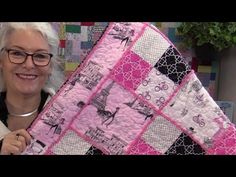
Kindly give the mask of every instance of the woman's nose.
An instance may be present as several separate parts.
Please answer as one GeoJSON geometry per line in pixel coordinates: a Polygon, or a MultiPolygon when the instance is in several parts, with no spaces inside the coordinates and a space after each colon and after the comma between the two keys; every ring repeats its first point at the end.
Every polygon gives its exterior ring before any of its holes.
{"type": "Polygon", "coordinates": [[[26,68],[34,68],[35,66],[33,61],[33,57],[31,56],[27,56],[25,62],[23,63],[26,68]]]}

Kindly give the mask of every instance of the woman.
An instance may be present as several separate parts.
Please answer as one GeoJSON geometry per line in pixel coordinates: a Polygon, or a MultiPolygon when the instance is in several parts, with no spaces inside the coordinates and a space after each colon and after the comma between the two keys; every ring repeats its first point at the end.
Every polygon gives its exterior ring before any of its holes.
{"type": "Polygon", "coordinates": [[[31,138],[27,130],[49,99],[60,87],[64,80],[63,70],[60,68],[61,64],[60,58],[56,57],[59,40],[57,35],[49,23],[4,23],[0,32],[0,139],[1,141],[0,146],[1,154],[20,154],[30,142],[31,138]]]}

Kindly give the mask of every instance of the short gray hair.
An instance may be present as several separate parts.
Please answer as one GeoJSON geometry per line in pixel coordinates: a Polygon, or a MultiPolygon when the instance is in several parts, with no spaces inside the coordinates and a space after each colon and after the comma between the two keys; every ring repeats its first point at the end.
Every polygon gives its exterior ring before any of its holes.
{"type": "MultiPolygon", "coordinates": [[[[26,22],[24,23],[20,22],[14,22],[9,23],[3,23],[0,27],[0,51],[5,45],[7,40],[7,36],[13,31],[19,29],[27,29],[27,28],[35,30],[41,33],[48,43],[50,47],[50,51],[53,55],[51,62],[52,62],[52,73],[43,89],[46,90],[52,90],[52,89],[56,91],[60,88],[63,83],[65,78],[63,70],[63,59],[61,59],[58,55],[59,40],[57,32],[54,30],[50,23],[42,22],[26,22]]],[[[0,90],[1,92],[5,90],[4,82],[3,81],[2,72],[0,72],[0,90]]]]}

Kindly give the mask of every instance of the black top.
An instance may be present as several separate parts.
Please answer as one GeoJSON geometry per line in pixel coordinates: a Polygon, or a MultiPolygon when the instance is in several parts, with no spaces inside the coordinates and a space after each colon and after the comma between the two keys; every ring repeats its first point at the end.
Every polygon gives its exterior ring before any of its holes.
{"type": "MultiPolygon", "coordinates": [[[[8,114],[9,114],[5,103],[6,93],[7,92],[0,92],[0,119],[6,127],[8,127],[7,122],[8,114]]],[[[41,91],[41,101],[38,109],[38,113],[40,113],[42,110],[43,106],[44,106],[47,99],[49,95],[49,94],[44,91],[41,91]]]]}
{"type": "MultiPolygon", "coordinates": [[[[5,103],[6,93],[7,92],[0,92],[0,121],[2,121],[5,126],[8,127],[7,122],[8,114],[9,114],[5,103]]],[[[49,95],[49,94],[43,91],[41,91],[41,101],[38,109],[38,113],[40,113],[42,110],[49,95]]],[[[2,143],[3,139],[1,140],[0,141],[0,150],[1,152],[2,143]]],[[[31,123],[29,127],[27,129],[33,124],[31,123]]]]}

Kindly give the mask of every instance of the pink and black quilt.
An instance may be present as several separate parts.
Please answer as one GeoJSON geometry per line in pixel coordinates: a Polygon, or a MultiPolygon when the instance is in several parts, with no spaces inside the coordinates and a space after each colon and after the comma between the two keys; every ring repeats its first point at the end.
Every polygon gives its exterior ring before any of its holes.
{"type": "Polygon", "coordinates": [[[117,23],[110,23],[102,36],[84,61],[69,78],[57,93],[49,102],[37,118],[29,131],[33,138],[31,143],[22,154],[30,154],[67,155],[71,154],[84,155],[93,155],[97,154],[112,155],[194,155],[217,154],[236,154],[236,131],[235,126],[224,114],[202,85],[194,72],[189,66],[175,46],[155,27],[148,23],[130,22],[121,22],[117,23]]]}

